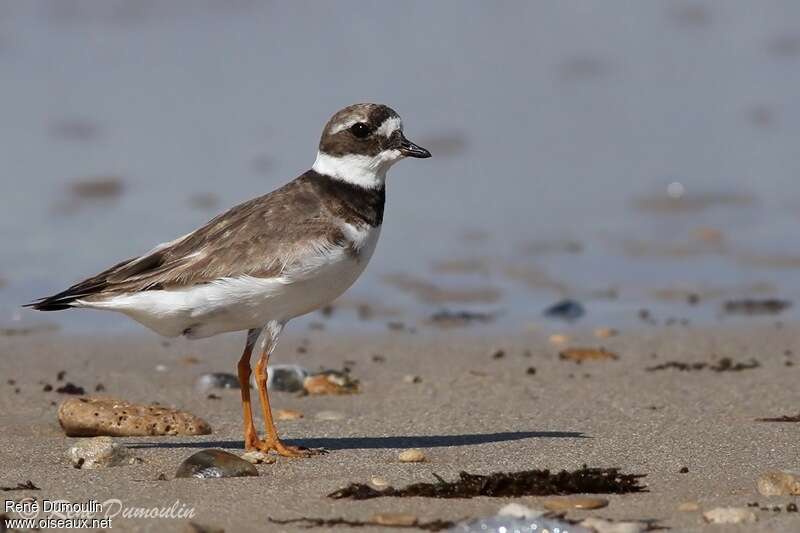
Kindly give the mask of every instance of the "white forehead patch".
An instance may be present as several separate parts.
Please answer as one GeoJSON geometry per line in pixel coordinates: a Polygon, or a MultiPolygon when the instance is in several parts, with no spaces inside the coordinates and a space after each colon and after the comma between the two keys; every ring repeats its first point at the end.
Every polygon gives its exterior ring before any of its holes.
{"type": "MultiPolygon", "coordinates": [[[[402,129],[402,120],[398,117],[389,117],[377,128],[376,133],[380,134],[387,138],[391,136],[393,132],[399,129],[402,129]]],[[[350,128],[350,127],[359,122],[366,122],[365,117],[352,117],[352,118],[333,127],[330,131],[331,135],[350,128]]]]}
{"type": "Polygon", "coordinates": [[[377,128],[376,132],[381,135],[387,138],[389,138],[395,130],[402,129],[402,120],[398,117],[389,117],[377,128]]]}

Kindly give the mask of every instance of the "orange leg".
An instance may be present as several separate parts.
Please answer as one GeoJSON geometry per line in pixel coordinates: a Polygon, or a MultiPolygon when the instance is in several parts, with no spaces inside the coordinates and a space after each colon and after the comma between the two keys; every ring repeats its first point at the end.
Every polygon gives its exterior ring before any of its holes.
{"type": "Polygon", "coordinates": [[[248,330],[246,345],[238,364],[238,376],[240,385],[243,411],[244,427],[244,444],[246,450],[252,450],[259,449],[265,444],[259,438],[255,427],[252,413],[250,397],[250,378],[251,372],[250,361],[253,349],[261,331],[257,329],[248,330]]]}
{"type": "Polygon", "coordinates": [[[272,416],[267,387],[267,366],[269,358],[277,343],[277,338],[285,324],[278,322],[271,322],[265,327],[260,357],[255,369],[256,379],[261,406],[266,429],[266,439],[259,448],[263,451],[275,450],[280,455],[287,457],[306,457],[317,454],[323,453],[319,450],[313,450],[300,447],[285,445],[278,436],[272,416]]]}

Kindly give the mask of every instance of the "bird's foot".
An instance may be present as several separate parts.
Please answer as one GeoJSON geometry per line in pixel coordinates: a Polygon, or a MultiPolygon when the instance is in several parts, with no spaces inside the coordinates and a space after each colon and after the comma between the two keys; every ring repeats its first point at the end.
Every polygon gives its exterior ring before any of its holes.
{"type": "Polygon", "coordinates": [[[317,455],[327,454],[327,450],[321,449],[313,449],[297,446],[286,445],[281,440],[275,440],[271,442],[269,441],[262,442],[258,449],[263,452],[275,451],[280,456],[294,458],[305,458],[317,455]]]}
{"type": "Polygon", "coordinates": [[[247,433],[245,436],[244,446],[246,451],[253,451],[260,450],[267,444],[258,437],[255,433],[247,433]]]}

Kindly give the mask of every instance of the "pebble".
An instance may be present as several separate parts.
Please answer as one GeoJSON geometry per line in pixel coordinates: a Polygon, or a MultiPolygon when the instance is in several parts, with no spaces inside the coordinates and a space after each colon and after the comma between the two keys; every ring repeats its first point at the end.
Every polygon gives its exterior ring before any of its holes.
{"type": "Polygon", "coordinates": [[[402,378],[404,383],[413,384],[421,383],[423,379],[419,376],[415,375],[406,375],[402,378]]]}
{"type": "Polygon", "coordinates": [[[155,405],[149,406],[129,403],[123,400],[107,397],[83,397],[64,400],[59,407],[58,412],[59,422],[67,436],[91,437],[96,436],[116,436],[203,435],[212,433],[211,427],[206,421],[187,412],[155,405]]]}
{"type": "Polygon", "coordinates": [[[410,527],[415,525],[418,521],[417,517],[413,515],[400,513],[376,513],[371,517],[370,522],[377,525],[403,527],[410,527]]]}
{"type": "Polygon", "coordinates": [[[503,507],[498,511],[497,516],[506,516],[523,519],[534,519],[544,515],[546,511],[530,508],[518,503],[509,503],[503,507]]]}
{"type": "Polygon", "coordinates": [[[567,335],[561,334],[554,334],[549,337],[549,343],[556,345],[563,345],[569,343],[570,339],[567,335]]]}
{"type": "Polygon", "coordinates": [[[800,495],[800,472],[790,471],[772,471],[764,474],[757,480],[757,485],[759,493],[766,496],[800,495]]]}
{"type": "Polygon", "coordinates": [[[500,359],[504,357],[505,357],[505,350],[501,349],[497,348],[499,349],[494,349],[490,350],[490,357],[493,359],[500,359]]]}
{"type": "Polygon", "coordinates": [[[677,510],[681,512],[695,512],[700,510],[700,506],[697,502],[693,502],[683,502],[678,505],[677,510]]]}
{"type": "Polygon", "coordinates": [[[241,455],[241,458],[248,462],[252,464],[272,464],[276,462],[276,458],[273,456],[259,450],[252,450],[248,451],[241,455]]]}
{"type": "Polygon", "coordinates": [[[600,338],[604,338],[602,339],[613,337],[618,335],[618,331],[615,329],[607,327],[599,327],[594,329],[594,333],[595,337],[600,338]]]}
{"type": "Polygon", "coordinates": [[[640,533],[648,530],[649,526],[645,523],[639,522],[614,522],[600,518],[591,517],[582,521],[580,525],[588,528],[597,533],[640,533]]]}
{"type": "Polygon", "coordinates": [[[328,370],[306,377],[303,382],[303,387],[308,394],[315,395],[331,395],[350,394],[358,392],[358,382],[354,380],[346,373],[333,370],[328,370]]]}
{"type": "Polygon", "coordinates": [[[389,486],[389,481],[384,478],[377,476],[375,476],[371,478],[370,483],[376,488],[380,490],[385,488],[389,486]]]}
{"type": "Polygon", "coordinates": [[[586,361],[597,361],[613,359],[618,359],[617,354],[607,351],[602,348],[569,348],[559,352],[559,358],[563,360],[567,360],[579,363],[586,361]]]}
{"type": "Polygon", "coordinates": [[[135,464],[141,462],[140,458],[136,457],[125,447],[115,442],[109,437],[95,437],[77,440],[68,450],[68,456],[73,466],[80,469],[94,469],[135,464]]]}
{"type": "Polygon", "coordinates": [[[237,376],[229,373],[216,372],[214,373],[206,373],[201,375],[195,380],[194,389],[199,392],[206,392],[215,389],[240,389],[240,384],[237,376]]]}
{"type": "Polygon", "coordinates": [[[304,414],[300,411],[288,409],[278,409],[275,414],[277,420],[284,420],[282,421],[300,419],[304,417],[304,414]]]}
{"type": "Polygon", "coordinates": [[[168,371],[168,367],[167,366],[162,364],[159,364],[155,366],[155,370],[159,372],[164,372],[168,371]]]}
{"type": "Polygon", "coordinates": [[[563,511],[577,509],[597,509],[605,507],[609,504],[608,500],[602,498],[586,497],[574,497],[572,498],[551,498],[544,501],[543,506],[550,511],[563,511]]]}
{"type": "Polygon", "coordinates": [[[326,421],[334,421],[343,420],[346,416],[342,413],[334,411],[321,411],[315,414],[315,419],[326,421]]]}
{"type": "Polygon", "coordinates": [[[425,454],[421,450],[417,449],[408,449],[399,453],[398,458],[400,462],[412,463],[421,462],[426,460],[425,454]]]}
{"type": "Polygon", "coordinates": [[[585,310],[583,306],[580,302],[573,300],[567,299],[558,302],[544,310],[544,315],[549,318],[560,319],[570,322],[579,319],[585,314],[585,310]]]}
{"type": "Polygon", "coordinates": [[[719,507],[703,513],[703,517],[707,522],[717,524],[728,524],[749,523],[754,522],[758,519],[754,512],[746,508],[728,507],[719,507]]]}
{"type": "Polygon", "coordinates": [[[259,476],[258,472],[253,464],[233,454],[217,449],[205,449],[190,456],[181,463],[176,472],[175,478],[220,478],[254,476],[259,476]]]}
{"type": "Polygon", "coordinates": [[[268,367],[268,371],[267,386],[269,390],[281,392],[298,392],[303,390],[304,386],[304,380],[312,373],[307,369],[298,365],[273,365],[268,367]]]}

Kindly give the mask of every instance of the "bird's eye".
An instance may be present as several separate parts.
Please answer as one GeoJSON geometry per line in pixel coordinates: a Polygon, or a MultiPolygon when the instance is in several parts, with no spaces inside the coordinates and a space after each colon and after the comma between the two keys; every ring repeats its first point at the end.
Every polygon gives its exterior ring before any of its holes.
{"type": "Polygon", "coordinates": [[[367,123],[359,122],[350,127],[350,131],[358,138],[363,138],[367,137],[370,133],[370,129],[367,123]]]}

